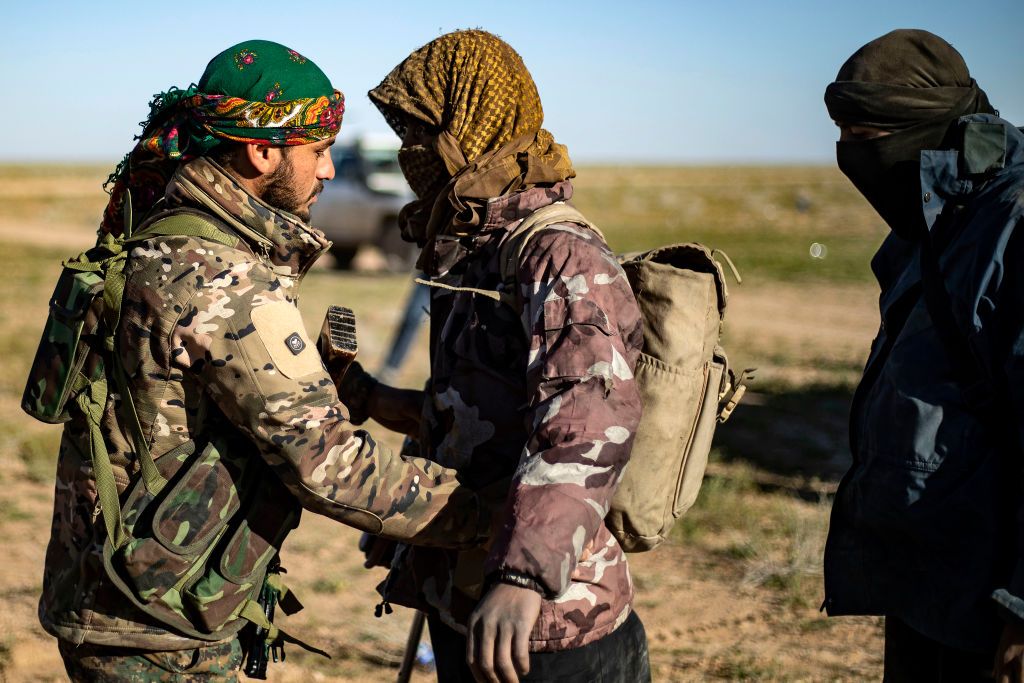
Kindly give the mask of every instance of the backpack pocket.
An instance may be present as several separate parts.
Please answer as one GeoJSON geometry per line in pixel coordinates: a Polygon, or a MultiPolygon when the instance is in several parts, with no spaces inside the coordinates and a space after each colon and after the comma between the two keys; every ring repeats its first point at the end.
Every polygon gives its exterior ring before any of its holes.
{"type": "Polygon", "coordinates": [[[68,421],[71,416],[67,408],[69,401],[92,380],[101,378],[104,374],[101,355],[89,352],[95,347],[102,309],[103,277],[95,272],[84,272],[64,267],[49,303],[49,313],[35,357],[29,373],[22,400],[22,409],[31,416],[46,423],[60,423],[68,421]]]}
{"type": "Polygon", "coordinates": [[[688,442],[684,448],[683,459],[678,476],[678,482],[672,510],[673,521],[683,515],[695,502],[704,477],[719,412],[719,394],[726,366],[717,361],[710,361],[704,369],[699,398],[696,402],[699,408],[691,427],[688,442]]]}
{"type": "Polygon", "coordinates": [[[724,367],[720,363],[709,362],[694,370],[688,370],[665,363],[646,354],[641,354],[634,372],[644,407],[644,412],[633,443],[630,459],[614,496],[606,523],[626,552],[638,552],[653,549],[665,540],[675,520],[695,502],[705,470],[717,412],[718,392],[724,367]]]}

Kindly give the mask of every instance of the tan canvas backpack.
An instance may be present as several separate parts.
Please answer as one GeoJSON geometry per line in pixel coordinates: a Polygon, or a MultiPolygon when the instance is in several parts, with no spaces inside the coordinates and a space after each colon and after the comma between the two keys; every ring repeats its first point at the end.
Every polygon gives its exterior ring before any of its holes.
{"type": "MultiPolygon", "coordinates": [[[[708,248],[698,243],[683,243],[619,257],[640,308],[644,327],[644,347],[634,372],[643,402],[643,416],[632,447],[631,455],[605,522],[627,553],[651,550],[665,541],[674,522],[695,503],[704,474],[716,425],[727,420],[745,391],[746,370],[737,379],[719,342],[728,296],[722,267],[708,248]]],[[[505,238],[500,254],[503,280],[511,284],[527,241],[540,230],[555,223],[573,223],[588,227],[604,239],[600,231],[572,206],[558,201],[531,214],[505,238]]]]}

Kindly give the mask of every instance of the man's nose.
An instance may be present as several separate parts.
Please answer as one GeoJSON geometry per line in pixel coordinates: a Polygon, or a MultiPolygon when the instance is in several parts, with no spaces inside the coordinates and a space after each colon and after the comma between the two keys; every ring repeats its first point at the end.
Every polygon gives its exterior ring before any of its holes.
{"type": "Polygon", "coordinates": [[[325,180],[330,180],[334,178],[335,174],[335,168],[332,160],[329,154],[325,156],[325,157],[319,169],[318,179],[325,180]]]}

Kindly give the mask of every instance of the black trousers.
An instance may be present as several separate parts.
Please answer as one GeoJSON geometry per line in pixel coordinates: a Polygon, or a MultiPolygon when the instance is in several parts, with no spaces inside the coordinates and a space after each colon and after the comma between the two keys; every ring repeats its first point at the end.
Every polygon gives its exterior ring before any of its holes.
{"type": "MultiPolygon", "coordinates": [[[[530,653],[530,673],[519,680],[526,682],[591,683],[649,683],[651,679],[646,634],[640,618],[633,612],[619,628],[599,640],[582,647],[555,652],[530,653]]],[[[466,661],[466,638],[430,615],[428,625],[436,663],[437,680],[441,683],[475,683],[466,661]]]]}
{"type": "Polygon", "coordinates": [[[884,683],[970,683],[993,680],[992,671],[996,646],[988,654],[961,650],[947,646],[928,638],[914,630],[898,618],[885,617],[884,683]]]}

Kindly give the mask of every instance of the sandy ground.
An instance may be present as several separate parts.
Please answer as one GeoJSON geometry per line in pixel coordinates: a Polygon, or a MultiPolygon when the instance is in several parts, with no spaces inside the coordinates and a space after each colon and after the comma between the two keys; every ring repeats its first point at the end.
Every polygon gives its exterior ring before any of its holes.
{"type": "MultiPolygon", "coordinates": [[[[637,582],[637,610],[646,625],[656,681],[741,680],[857,680],[878,678],[881,652],[880,629],[874,618],[828,620],[812,605],[793,608],[768,589],[745,585],[743,563],[723,564],[721,557],[674,544],[630,558],[637,582]]],[[[381,619],[374,618],[375,589],[383,570],[364,571],[356,547],[358,533],[308,513],[287,542],[284,557],[290,580],[308,609],[284,622],[296,632],[333,655],[330,662],[292,650],[288,661],[271,668],[271,681],[385,681],[394,679],[396,662],[404,644],[411,613],[403,609],[381,619]]],[[[63,672],[54,641],[39,628],[35,614],[52,493],[49,485],[26,482],[19,461],[3,456],[0,465],[5,474],[0,493],[0,508],[18,511],[13,520],[9,513],[2,525],[6,559],[0,571],[0,641],[6,661],[0,671],[2,681],[63,681],[63,672]]],[[[415,681],[433,681],[433,675],[417,670],[415,681]]]]}

